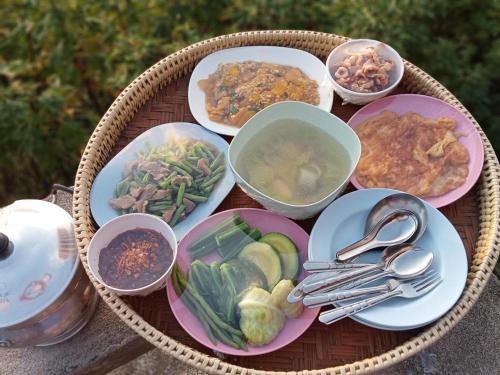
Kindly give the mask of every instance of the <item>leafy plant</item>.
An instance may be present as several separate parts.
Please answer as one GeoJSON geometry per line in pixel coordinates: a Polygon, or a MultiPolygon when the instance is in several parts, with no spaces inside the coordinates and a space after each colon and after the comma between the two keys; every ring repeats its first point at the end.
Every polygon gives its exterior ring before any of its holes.
{"type": "Polygon", "coordinates": [[[0,182],[4,188],[0,191],[0,205],[21,197],[40,197],[47,193],[52,182],[72,183],[82,149],[99,119],[120,91],[139,74],[164,56],[191,43],[213,36],[245,30],[268,29],[305,29],[336,33],[353,37],[366,37],[383,40],[398,49],[401,55],[421,67],[443,83],[468,107],[486,131],[495,147],[500,151],[500,93],[497,89],[500,79],[500,22],[500,2],[483,0],[429,1],[418,0],[330,1],[281,0],[229,1],[180,0],[167,2],[144,0],[89,2],[81,0],[56,1],[12,0],[1,3],[0,39],[0,182]]]}

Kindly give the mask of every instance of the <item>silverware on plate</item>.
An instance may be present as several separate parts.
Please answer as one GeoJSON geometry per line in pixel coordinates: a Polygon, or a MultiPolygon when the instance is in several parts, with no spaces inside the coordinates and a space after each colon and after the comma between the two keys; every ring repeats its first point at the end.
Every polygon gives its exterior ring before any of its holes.
{"type": "Polygon", "coordinates": [[[438,273],[431,273],[425,277],[406,282],[402,282],[394,289],[386,293],[344,306],[327,311],[321,313],[318,320],[325,324],[331,324],[339,320],[357,313],[361,311],[374,306],[395,297],[408,298],[415,298],[420,297],[428,293],[438,286],[443,281],[438,273]]]}
{"type": "Polygon", "coordinates": [[[394,247],[408,249],[395,257],[383,260],[378,263],[363,268],[337,274],[324,278],[305,283],[302,287],[303,293],[308,294],[325,288],[336,287],[359,278],[371,272],[381,270],[379,277],[390,276],[401,278],[412,278],[426,271],[432,262],[434,254],[430,251],[422,249],[413,245],[401,244],[394,247]]]}
{"type": "MultiPolygon", "coordinates": [[[[310,308],[314,308],[332,304],[336,302],[349,300],[367,296],[372,294],[388,292],[394,290],[402,281],[391,277],[384,283],[380,285],[370,287],[341,290],[319,294],[307,295],[303,301],[304,305],[310,308]]],[[[437,273],[434,270],[418,276],[414,280],[428,277],[428,276],[437,273]]]]}

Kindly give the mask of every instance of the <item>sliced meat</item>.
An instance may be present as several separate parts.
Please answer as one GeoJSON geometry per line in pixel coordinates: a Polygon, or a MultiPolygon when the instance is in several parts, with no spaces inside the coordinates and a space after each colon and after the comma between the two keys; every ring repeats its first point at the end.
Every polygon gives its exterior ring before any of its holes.
{"type": "Polygon", "coordinates": [[[160,189],[156,191],[156,193],[152,196],[151,200],[158,200],[167,198],[171,196],[171,189],[165,190],[160,189]]]}
{"type": "Polygon", "coordinates": [[[172,185],[179,185],[183,182],[185,182],[187,186],[191,186],[192,182],[192,177],[178,175],[174,177],[173,178],[171,182],[172,185]]]}
{"type": "Polygon", "coordinates": [[[124,178],[130,175],[135,167],[138,165],[138,161],[136,160],[131,160],[126,162],[122,174],[124,178]]]}
{"type": "Polygon", "coordinates": [[[157,161],[143,161],[138,165],[138,169],[147,172],[157,181],[161,180],[163,178],[169,174],[169,170],[159,162],[157,161]]]}
{"type": "Polygon", "coordinates": [[[130,195],[126,194],[128,195],[125,195],[115,199],[111,199],[109,202],[113,208],[118,209],[127,209],[133,206],[136,201],[136,199],[130,195]]]}
{"type": "Polygon", "coordinates": [[[141,200],[150,200],[156,193],[158,189],[152,184],[149,184],[145,186],[143,191],[140,197],[141,200]]]}
{"type": "Polygon", "coordinates": [[[202,158],[198,160],[197,165],[197,166],[202,172],[205,176],[210,176],[212,173],[212,171],[209,166],[208,163],[207,159],[203,158],[202,158]]]}
{"type": "Polygon", "coordinates": [[[132,197],[137,198],[140,196],[144,189],[144,188],[140,186],[137,182],[133,181],[130,183],[129,192],[129,193],[132,197]]]}
{"type": "Polygon", "coordinates": [[[186,198],[183,198],[183,204],[184,204],[186,208],[185,212],[188,213],[190,213],[196,206],[196,204],[190,200],[186,198]]]}
{"type": "Polygon", "coordinates": [[[142,200],[136,201],[136,202],[133,206],[133,210],[136,212],[140,213],[144,213],[146,212],[146,208],[148,204],[148,200],[140,199],[142,200]]]}
{"type": "Polygon", "coordinates": [[[174,205],[172,207],[168,209],[163,212],[163,219],[168,223],[171,221],[172,217],[175,212],[178,206],[174,205]]]}

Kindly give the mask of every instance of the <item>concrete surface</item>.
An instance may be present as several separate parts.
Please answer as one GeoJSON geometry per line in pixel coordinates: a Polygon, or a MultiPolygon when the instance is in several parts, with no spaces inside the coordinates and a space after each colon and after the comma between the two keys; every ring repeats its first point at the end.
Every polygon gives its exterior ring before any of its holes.
{"type": "MultiPolygon", "coordinates": [[[[465,318],[451,332],[435,345],[406,361],[378,373],[389,375],[415,375],[419,374],[432,375],[487,375],[500,374],[500,356],[497,351],[500,340],[500,282],[496,277],[492,276],[485,290],[477,303],[465,318]]],[[[167,374],[172,375],[182,374],[191,375],[207,375],[202,371],[188,367],[176,359],[168,356],[156,349],[141,356],[135,360],[109,373],[109,375],[167,374]]]]}
{"type": "Polygon", "coordinates": [[[103,374],[142,354],[151,349],[150,345],[131,330],[104,304],[101,300],[95,315],[86,327],[74,337],[60,344],[49,347],[9,349],[0,348],[0,375],[49,375],[72,374],[103,374]]]}

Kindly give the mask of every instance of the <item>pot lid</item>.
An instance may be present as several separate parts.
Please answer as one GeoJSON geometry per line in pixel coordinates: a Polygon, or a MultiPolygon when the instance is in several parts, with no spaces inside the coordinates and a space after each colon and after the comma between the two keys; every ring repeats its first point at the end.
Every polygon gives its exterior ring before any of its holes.
{"type": "Polygon", "coordinates": [[[64,291],[72,279],[78,265],[77,250],[74,235],[72,218],[67,212],[57,205],[42,200],[20,200],[0,210],[0,328],[14,325],[22,322],[38,314],[55,301],[64,291]]]}

